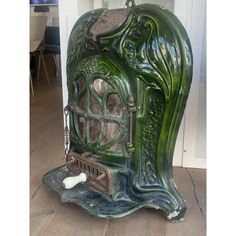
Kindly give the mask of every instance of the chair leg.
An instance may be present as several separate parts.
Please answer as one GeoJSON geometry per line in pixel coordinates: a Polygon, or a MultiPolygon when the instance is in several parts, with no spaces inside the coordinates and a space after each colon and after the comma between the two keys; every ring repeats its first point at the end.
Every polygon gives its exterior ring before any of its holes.
{"type": "Polygon", "coordinates": [[[39,76],[40,74],[41,60],[41,55],[39,55],[38,58],[38,64],[37,77],[38,82],[40,80],[39,76]]]}
{"type": "Polygon", "coordinates": [[[59,73],[58,72],[58,67],[56,59],[56,55],[54,54],[52,54],[54,62],[56,69],[56,77],[58,78],[59,73]]]}
{"type": "Polygon", "coordinates": [[[30,80],[31,92],[34,99],[35,97],[35,95],[33,85],[31,73],[30,71],[30,80]]]}
{"type": "Polygon", "coordinates": [[[60,55],[58,54],[54,55],[53,53],[53,56],[56,68],[56,77],[60,79],[61,77],[60,62],[60,55]],[[59,56],[59,60],[57,60],[57,56],[59,56]]]}
{"type": "Polygon", "coordinates": [[[50,84],[49,77],[47,71],[46,65],[44,59],[42,51],[40,49],[40,53],[41,55],[44,68],[44,69],[46,76],[49,88],[50,88],[50,84]]]}

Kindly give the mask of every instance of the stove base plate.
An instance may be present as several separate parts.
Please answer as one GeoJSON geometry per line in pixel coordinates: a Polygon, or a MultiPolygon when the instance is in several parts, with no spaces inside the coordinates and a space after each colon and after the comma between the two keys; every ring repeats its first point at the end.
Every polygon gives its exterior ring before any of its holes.
{"type": "Polygon", "coordinates": [[[150,198],[150,194],[146,202],[143,202],[144,198],[142,200],[142,194],[138,194],[132,197],[132,201],[130,198],[119,200],[114,200],[110,197],[96,190],[92,187],[84,183],[80,183],[71,189],[66,189],[62,187],[62,182],[65,178],[69,176],[66,166],[62,166],[49,171],[43,177],[43,182],[49,187],[58,193],[62,202],[67,203],[73,203],[81,207],[87,211],[92,215],[103,218],[117,218],[122,217],[131,213],[143,207],[151,207],[157,209],[162,209],[166,215],[167,219],[173,222],[183,221],[183,217],[186,211],[186,207],[180,208],[177,211],[176,209],[171,212],[167,211],[161,207],[159,207],[160,203],[158,199],[158,194],[156,193],[150,198]],[[134,198],[137,197],[137,199],[134,198]]]}

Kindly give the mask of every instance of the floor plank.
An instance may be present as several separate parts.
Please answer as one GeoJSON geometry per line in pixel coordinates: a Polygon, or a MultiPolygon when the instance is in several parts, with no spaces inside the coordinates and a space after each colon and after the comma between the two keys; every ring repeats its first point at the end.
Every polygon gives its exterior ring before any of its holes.
{"type": "Polygon", "coordinates": [[[50,235],[56,235],[61,236],[68,235],[75,236],[73,235],[98,236],[103,236],[107,225],[108,221],[107,219],[102,219],[94,217],[91,216],[76,206],[71,204],[64,204],[55,215],[54,217],[48,226],[41,235],[49,236],[50,235]]]}
{"type": "Polygon", "coordinates": [[[200,206],[205,222],[206,220],[206,170],[202,169],[194,169],[188,168],[189,173],[190,173],[195,186],[196,193],[196,197],[197,197],[199,204],[199,208],[200,206]]]}
{"type": "Polygon", "coordinates": [[[92,217],[77,206],[73,204],[65,204],[61,202],[59,196],[53,191],[49,189],[43,184],[35,196],[31,201],[31,235],[36,236],[51,236],[55,235],[59,236],[72,235],[70,236],[79,235],[103,236],[109,220],[92,217]]]}
{"type": "Polygon", "coordinates": [[[175,168],[174,169],[174,177],[176,185],[178,186],[183,195],[187,202],[187,207],[188,207],[186,215],[184,221],[179,223],[168,223],[167,225],[166,236],[173,236],[171,235],[180,236],[184,235],[199,236],[204,236],[206,235],[205,224],[205,220],[201,214],[199,207],[195,198],[193,185],[191,180],[185,168],[177,167],[175,168]]]}
{"type": "Polygon", "coordinates": [[[64,163],[63,158],[64,151],[63,142],[63,119],[62,96],[62,91],[58,79],[52,77],[50,78],[51,86],[49,89],[45,78],[41,78],[39,82],[34,79],[34,83],[36,98],[31,99],[30,116],[30,151],[31,155],[30,160],[30,196],[34,195],[36,190],[42,183],[42,177],[46,171],[64,163]]]}
{"type": "Polygon", "coordinates": [[[145,235],[152,236],[161,236],[166,235],[166,221],[162,215],[158,213],[158,211],[154,209],[149,209],[145,208],[147,209],[141,209],[129,215],[122,218],[114,219],[109,221],[108,227],[105,236],[147,236],[145,235]]]}

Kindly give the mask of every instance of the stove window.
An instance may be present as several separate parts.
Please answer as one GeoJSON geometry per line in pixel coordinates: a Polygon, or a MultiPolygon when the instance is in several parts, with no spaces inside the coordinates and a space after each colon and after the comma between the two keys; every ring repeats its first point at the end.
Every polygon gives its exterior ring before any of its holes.
{"type": "Polygon", "coordinates": [[[115,77],[111,84],[103,78],[96,78],[85,80],[85,77],[81,77],[76,81],[77,95],[77,107],[75,110],[74,126],[81,144],[88,148],[92,149],[95,153],[97,149],[101,154],[101,150],[105,150],[109,152],[124,155],[125,140],[124,138],[128,131],[124,127],[124,122],[128,121],[128,116],[124,112],[125,106],[121,99],[115,86],[116,86],[115,77]]]}

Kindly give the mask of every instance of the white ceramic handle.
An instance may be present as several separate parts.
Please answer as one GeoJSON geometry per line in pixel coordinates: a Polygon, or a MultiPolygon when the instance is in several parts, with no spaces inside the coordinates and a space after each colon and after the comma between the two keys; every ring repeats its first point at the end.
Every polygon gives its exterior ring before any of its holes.
{"type": "Polygon", "coordinates": [[[86,174],[84,173],[79,174],[81,175],[76,176],[68,177],[63,180],[63,187],[67,189],[71,189],[72,188],[76,185],[81,182],[86,182],[87,178],[86,174]]]}

